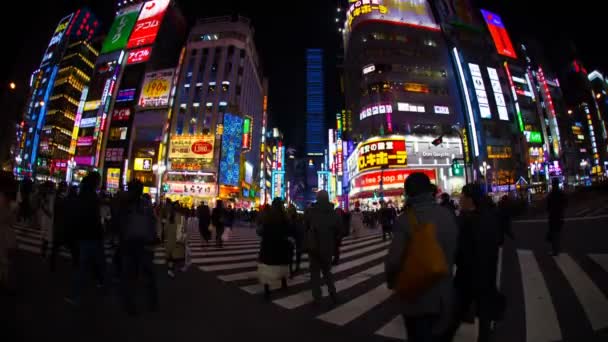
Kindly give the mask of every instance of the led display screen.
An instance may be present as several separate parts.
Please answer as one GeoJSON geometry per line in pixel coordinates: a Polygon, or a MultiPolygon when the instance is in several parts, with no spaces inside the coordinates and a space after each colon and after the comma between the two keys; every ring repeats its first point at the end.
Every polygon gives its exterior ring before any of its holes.
{"type": "Polygon", "coordinates": [[[224,116],[224,129],[222,137],[220,168],[220,184],[234,186],[238,186],[240,181],[240,157],[242,145],[242,140],[243,120],[241,117],[227,113],[224,116]]]}
{"type": "Polygon", "coordinates": [[[150,45],[154,43],[160,27],[164,15],[171,0],[153,0],[145,2],[127,44],[129,49],[141,46],[150,45]]]}
{"type": "Polygon", "coordinates": [[[114,21],[102,46],[101,54],[123,49],[127,44],[131,31],[137,20],[141,4],[137,4],[120,10],[114,21]]]}
{"type": "Polygon", "coordinates": [[[513,58],[518,58],[513,47],[512,43],[501,19],[498,15],[488,11],[482,9],[481,11],[483,16],[491,35],[498,53],[505,56],[513,58]]]}
{"type": "Polygon", "coordinates": [[[434,19],[429,5],[426,0],[360,0],[355,2],[351,2],[347,10],[346,25],[347,30],[348,30],[360,23],[367,21],[379,21],[400,24],[406,24],[436,30],[440,29],[434,19]]]}

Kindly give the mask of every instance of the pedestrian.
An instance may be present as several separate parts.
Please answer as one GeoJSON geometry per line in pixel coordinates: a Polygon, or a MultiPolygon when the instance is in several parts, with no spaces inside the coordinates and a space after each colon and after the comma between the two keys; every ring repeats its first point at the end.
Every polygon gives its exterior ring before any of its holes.
{"type": "Polygon", "coordinates": [[[392,229],[394,221],[396,217],[395,209],[389,207],[385,201],[381,201],[381,208],[379,212],[379,217],[382,228],[382,237],[383,241],[386,241],[387,237],[390,239],[392,238],[392,229]]]}
{"type": "Polygon", "coordinates": [[[559,179],[553,177],[552,182],[552,189],[547,198],[547,208],[549,219],[549,228],[546,237],[547,241],[551,243],[551,247],[552,251],[549,253],[553,256],[558,256],[561,251],[561,236],[564,220],[564,213],[567,206],[567,200],[566,196],[559,186],[559,179]]]}
{"type": "Polygon", "coordinates": [[[174,203],[167,199],[167,221],[164,226],[165,245],[165,249],[167,261],[167,274],[171,279],[175,278],[175,265],[184,261],[185,259],[185,231],[184,233],[186,219],[183,213],[183,210],[178,203],[174,203]]]}
{"type": "Polygon", "coordinates": [[[356,201],[354,210],[351,213],[350,228],[352,233],[352,237],[355,239],[359,238],[364,228],[364,222],[363,224],[364,219],[363,214],[361,211],[359,202],[357,202],[356,201]]]}
{"type": "Polygon", "coordinates": [[[143,195],[143,184],[135,179],[128,184],[127,202],[125,212],[121,215],[122,219],[121,225],[122,235],[121,251],[122,259],[122,277],[121,281],[124,310],[130,315],[137,314],[135,298],[135,285],[138,274],[142,274],[146,286],[148,310],[157,311],[159,307],[157,285],[154,267],[154,247],[159,241],[156,228],[156,220],[150,198],[143,195]]]}
{"type": "Polygon", "coordinates": [[[266,299],[270,299],[270,287],[275,283],[280,281],[282,289],[287,289],[287,278],[289,266],[291,264],[290,255],[291,246],[288,240],[289,234],[289,221],[285,212],[282,200],[279,198],[275,198],[272,203],[270,211],[264,216],[260,233],[261,238],[258,271],[258,277],[260,282],[264,287],[264,295],[266,299]]]}
{"type": "Polygon", "coordinates": [[[230,204],[225,212],[226,219],[225,220],[225,227],[228,229],[232,230],[234,224],[235,218],[235,211],[232,207],[230,204]]]}
{"type": "Polygon", "coordinates": [[[41,238],[41,254],[43,258],[46,258],[51,244],[53,244],[53,238],[54,202],[55,197],[54,188],[54,183],[47,181],[42,184],[37,198],[38,198],[37,210],[38,222],[40,226],[41,238]]]}
{"type": "Polygon", "coordinates": [[[62,247],[66,247],[72,257],[72,267],[75,269],[78,265],[76,248],[74,241],[73,236],[69,235],[73,232],[70,225],[72,223],[68,220],[70,208],[68,194],[68,186],[65,181],[60,183],[54,200],[53,219],[53,236],[52,240],[53,242],[49,259],[49,267],[51,272],[54,272],[56,267],[56,257],[60,248],[62,247]]]}
{"type": "Polygon", "coordinates": [[[223,246],[223,237],[225,226],[226,219],[226,215],[222,200],[217,200],[216,205],[212,212],[211,217],[211,221],[215,228],[216,240],[216,246],[222,248],[223,246]]]}
{"type": "MultiPolygon", "coordinates": [[[[438,205],[434,199],[433,192],[429,178],[424,173],[413,173],[405,180],[405,191],[408,198],[408,206],[407,213],[397,218],[394,229],[394,235],[385,264],[388,288],[397,289],[401,272],[409,272],[403,269],[408,244],[412,237],[412,229],[418,222],[434,225],[435,238],[443,255],[448,270],[452,269],[454,262],[453,258],[457,240],[457,226],[454,216],[449,210],[438,205]]],[[[432,284],[430,288],[423,289],[415,298],[405,299],[399,296],[393,297],[404,319],[407,332],[408,342],[425,342],[434,340],[433,334],[441,332],[448,327],[452,297],[452,279],[451,272],[446,272],[446,274],[432,284]]]]}
{"type": "Polygon", "coordinates": [[[504,243],[504,237],[506,236],[513,240],[515,239],[515,236],[512,227],[513,206],[511,201],[507,195],[503,195],[498,204],[498,210],[500,229],[501,233],[499,237],[499,246],[502,246],[504,243]]]}
{"type": "Polygon", "coordinates": [[[75,305],[80,305],[81,295],[84,284],[84,278],[90,266],[96,276],[97,287],[100,288],[104,287],[105,255],[103,240],[103,229],[101,220],[99,199],[96,192],[100,182],[100,175],[96,172],[92,172],[82,179],[80,191],[71,211],[71,217],[67,218],[72,221],[78,227],[75,227],[75,240],[77,241],[79,253],[78,264],[78,269],[74,272],[72,284],[72,293],[64,299],[70,304],[75,305]]]}
{"type": "Polygon", "coordinates": [[[211,233],[209,229],[209,226],[211,222],[211,215],[209,206],[204,201],[201,206],[199,206],[197,210],[198,220],[198,227],[201,238],[208,244],[211,237],[211,233]]]}
{"type": "Polygon", "coordinates": [[[329,197],[327,191],[321,190],[316,194],[317,202],[305,213],[305,243],[309,258],[310,267],[312,292],[315,306],[319,306],[322,298],[320,274],[323,273],[323,279],[327,285],[329,294],[334,304],[338,304],[338,299],[331,269],[332,258],[335,251],[335,241],[341,225],[340,219],[333,209],[333,205],[329,201],[329,197]]]}
{"type": "Polygon", "coordinates": [[[492,321],[497,318],[497,312],[502,310],[498,301],[500,295],[496,288],[496,281],[499,241],[502,234],[497,210],[489,200],[481,186],[477,184],[469,184],[462,188],[461,207],[459,223],[458,247],[456,253],[456,263],[457,269],[454,281],[455,295],[455,308],[452,323],[446,334],[447,338],[451,341],[462,321],[471,321],[471,313],[478,317],[478,342],[487,342],[490,338],[492,321]]]}
{"type": "Polygon", "coordinates": [[[19,199],[19,220],[26,224],[31,224],[33,216],[32,209],[32,200],[33,184],[31,180],[26,177],[21,182],[19,186],[19,193],[18,191],[19,199]]]}
{"type": "Polygon", "coordinates": [[[16,220],[16,210],[17,184],[13,176],[10,172],[0,171],[0,304],[0,322],[3,322],[3,329],[0,329],[0,339],[6,341],[17,340],[15,336],[17,324],[16,315],[16,296],[15,292],[17,288],[15,273],[15,260],[17,248],[16,234],[12,228],[16,220]]]}
{"type": "Polygon", "coordinates": [[[442,193],[440,196],[440,203],[439,201],[440,206],[447,208],[451,212],[455,215],[456,215],[456,207],[452,201],[451,202],[450,195],[447,193],[442,193]]]}
{"type": "Polygon", "coordinates": [[[289,259],[291,260],[290,267],[290,276],[292,279],[294,275],[300,271],[300,267],[303,250],[304,230],[304,226],[303,221],[301,217],[297,212],[296,208],[293,204],[288,207],[287,215],[289,223],[290,231],[290,236],[293,240],[293,256],[289,259]]]}

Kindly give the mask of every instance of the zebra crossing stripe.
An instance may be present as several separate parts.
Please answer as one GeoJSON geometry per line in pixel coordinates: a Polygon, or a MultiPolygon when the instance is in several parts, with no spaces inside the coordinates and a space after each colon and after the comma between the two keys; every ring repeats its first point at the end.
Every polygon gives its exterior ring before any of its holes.
{"type": "Polygon", "coordinates": [[[532,251],[524,250],[518,250],[517,253],[520,266],[523,286],[525,311],[526,337],[526,342],[549,342],[561,340],[562,336],[556,312],[545,281],[532,251]]]}
{"type": "MultiPolygon", "coordinates": [[[[332,268],[332,272],[335,276],[338,272],[339,273],[375,260],[382,258],[387,254],[387,250],[382,250],[382,251],[357,259],[348,262],[342,263],[332,268]]],[[[293,279],[288,281],[288,286],[293,286],[303,284],[309,282],[310,278],[308,273],[303,275],[298,276],[293,279]]],[[[254,294],[261,293],[263,290],[263,286],[260,284],[248,285],[250,286],[241,287],[241,289],[249,293],[254,294]]],[[[253,278],[257,277],[257,272],[246,272],[251,274],[253,278]]],[[[278,283],[271,285],[271,289],[275,289],[279,287],[278,283]]],[[[308,262],[305,266],[303,262],[301,269],[308,269],[308,262]]]]}
{"type": "MultiPolygon", "coordinates": [[[[393,319],[377,331],[374,334],[385,337],[403,340],[407,340],[407,333],[402,315],[398,315],[393,319]]],[[[454,337],[453,342],[469,342],[477,340],[478,332],[478,322],[476,319],[475,324],[462,324],[454,337]]]]}
{"type": "Polygon", "coordinates": [[[607,272],[608,272],[608,254],[590,254],[589,257],[602,268],[607,272]]]}
{"type": "Polygon", "coordinates": [[[608,299],[604,296],[602,292],[589,277],[569,255],[563,254],[554,259],[564,275],[572,287],[588,318],[594,330],[599,330],[608,327],[608,299]]]}
{"type": "MultiPolygon", "coordinates": [[[[370,279],[375,276],[384,273],[384,265],[380,264],[335,282],[336,291],[340,292],[345,290],[370,279]]],[[[293,309],[309,303],[313,301],[312,291],[308,290],[277,300],[273,303],[288,309],[293,309]]],[[[329,295],[326,287],[322,287],[322,292],[324,297],[329,295]]]]}
{"type": "Polygon", "coordinates": [[[354,320],[367,312],[373,308],[381,304],[390,298],[393,294],[393,292],[387,288],[386,284],[381,284],[381,285],[366,293],[340,306],[317,317],[317,318],[326,322],[341,326],[342,326],[354,320]]]}

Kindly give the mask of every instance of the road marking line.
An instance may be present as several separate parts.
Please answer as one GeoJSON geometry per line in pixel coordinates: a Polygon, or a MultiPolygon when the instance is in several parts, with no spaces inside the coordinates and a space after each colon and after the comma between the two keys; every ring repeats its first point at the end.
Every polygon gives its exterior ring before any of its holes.
{"type": "Polygon", "coordinates": [[[341,326],[342,326],[354,320],[373,308],[381,304],[387,300],[393,295],[393,291],[389,290],[384,283],[379,286],[364,294],[340,306],[317,317],[318,319],[341,326]]]}
{"type": "Polygon", "coordinates": [[[525,310],[526,336],[526,341],[531,342],[549,342],[563,339],[562,338],[560,327],[552,299],[538,264],[532,251],[517,250],[521,272],[523,287],[525,310]]]}
{"type": "Polygon", "coordinates": [[[608,254],[589,254],[589,257],[596,263],[601,267],[607,272],[608,272],[608,254]]]}
{"type": "MultiPolygon", "coordinates": [[[[335,282],[335,286],[338,293],[370,279],[375,276],[384,273],[384,264],[380,264],[335,282]]],[[[306,290],[274,301],[274,303],[288,309],[293,309],[308,304],[314,300],[311,290],[306,290]]],[[[329,294],[327,288],[323,285],[322,290],[322,296],[327,297],[329,294]]]]}
{"type": "Polygon", "coordinates": [[[554,258],[559,267],[573,289],[587,316],[594,330],[599,330],[608,327],[608,300],[601,291],[577,263],[567,254],[563,254],[554,258]]]}
{"type": "MultiPolygon", "coordinates": [[[[377,331],[374,333],[380,336],[402,340],[407,340],[407,333],[402,315],[398,315],[377,331]]],[[[461,324],[454,338],[453,342],[469,342],[477,340],[478,330],[478,322],[476,318],[475,324],[467,324],[465,323],[461,324]]]]}
{"type": "MultiPolygon", "coordinates": [[[[592,220],[604,219],[608,218],[608,215],[599,215],[597,216],[573,217],[564,218],[564,221],[569,222],[592,220]]],[[[546,219],[535,219],[515,220],[512,222],[516,223],[543,223],[548,222],[548,219],[544,218],[546,219]]]]}

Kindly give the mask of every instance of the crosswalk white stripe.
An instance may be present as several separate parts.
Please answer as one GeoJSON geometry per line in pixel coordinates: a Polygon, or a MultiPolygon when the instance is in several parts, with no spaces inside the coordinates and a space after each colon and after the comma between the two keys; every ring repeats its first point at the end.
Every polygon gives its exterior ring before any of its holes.
{"type": "Polygon", "coordinates": [[[588,318],[594,330],[599,330],[608,327],[608,300],[590,278],[570,256],[566,254],[553,258],[572,287],[588,318]]]}
{"type": "MultiPolygon", "coordinates": [[[[370,279],[375,276],[384,272],[384,265],[380,264],[335,282],[335,286],[338,293],[370,279]]],[[[293,309],[303,305],[305,305],[313,301],[312,291],[306,290],[307,291],[302,291],[290,296],[285,297],[274,301],[274,303],[288,309],[293,309]]],[[[328,296],[328,292],[326,287],[322,287],[323,296],[328,296]]]]}
{"type": "MultiPolygon", "coordinates": [[[[402,315],[397,315],[397,316],[377,331],[374,334],[379,335],[385,337],[403,340],[407,340],[407,333],[402,315]]],[[[453,342],[469,342],[477,340],[478,330],[478,325],[476,320],[475,324],[462,324],[454,337],[453,342]]]]}
{"type": "Polygon", "coordinates": [[[381,285],[370,291],[340,306],[317,317],[317,318],[327,322],[342,326],[354,320],[373,308],[381,304],[390,298],[393,294],[393,292],[387,288],[386,284],[381,284],[381,285]]]}
{"type": "MultiPolygon", "coordinates": [[[[339,273],[364,264],[384,257],[388,252],[384,250],[379,252],[357,259],[344,263],[342,263],[332,269],[332,273],[336,276],[339,273]]],[[[288,281],[288,286],[293,286],[309,282],[310,278],[309,273],[297,276],[293,279],[288,281]]],[[[261,293],[264,287],[260,284],[248,285],[250,286],[241,287],[241,289],[249,293],[254,294],[261,293]]],[[[253,278],[257,277],[257,272],[248,272],[241,274],[241,277],[249,275],[249,278],[253,278]]],[[[222,279],[222,277],[218,277],[222,280],[227,281],[246,280],[241,278],[236,279],[227,276],[222,279]]],[[[278,284],[270,287],[274,289],[278,287],[278,284]]],[[[307,269],[308,267],[301,269],[307,269]]]]}
{"type": "Polygon", "coordinates": [[[592,208],[587,207],[576,211],[574,215],[575,216],[585,216],[594,209],[592,208]]]}
{"type": "Polygon", "coordinates": [[[240,250],[236,251],[232,250],[207,251],[206,249],[196,248],[191,248],[192,254],[192,256],[196,256],[200,257],[207,256],[216,256],[236,254],[255,253],[259,251],[259,248],[253,248],[240,250]]]}
{"type": "Polygon", "coordinates": [[[608,254],[589,254],[589,257],[596,263],[601,267],[607,272],[608,272],[608,254]]]}
{"type": "MultiPolygon", "coordinates": [[[[257,261],[252,262],[245,262],[241,263],[225,264],[209,266],[202,266],[198,268],[206,272],[217,271],[235,269],[248,268],[252,268],[257,267],[257,261]]],[[[340,257],[345,258],[361,254],[386,246],[386,242],[379,244],[356,250],[351,252],[345,253],[340,257]]],[[[193,263],[200,263],[205,259],[199,258],[193,258],[193,263]]],[[[303,262],[301,266],[303,268],[308,268],[308,262],[303,262]]]]}
{"type": "Polygon", "coordinates": [[[562,339],[561,331],[552,299],[538,264],[532,251],[522,250],[517,251],[520,266],[523,286],[525,312],[526,334],[526,342],[548,342],[560,340],[562,339]]]}
{"type": "Polygon", "coordinates": [[[597,208],[590,212],[586,215],[584,216],[595,216],[600,214],[606,211],[606,208],[604,207],[599,207],[601,208],[597,208]]]}

